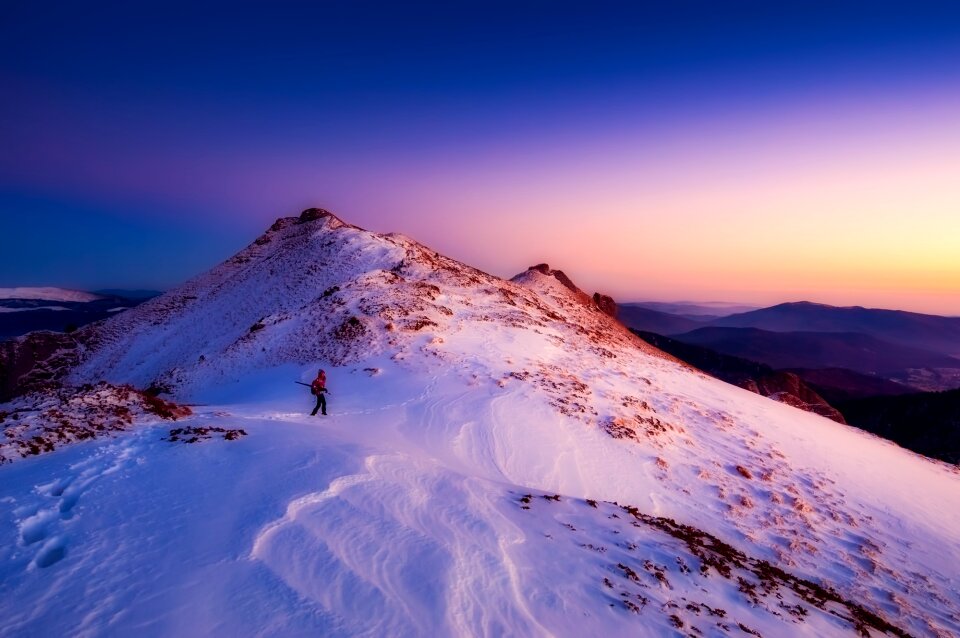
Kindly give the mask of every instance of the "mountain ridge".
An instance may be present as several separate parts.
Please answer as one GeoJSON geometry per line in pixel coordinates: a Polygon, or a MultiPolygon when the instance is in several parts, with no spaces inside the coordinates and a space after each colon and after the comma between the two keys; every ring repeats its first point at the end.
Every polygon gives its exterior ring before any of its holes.
{"type": "Polygon", "coordinates": [[[876,309],[859,306],[840,307],[810,302],[790,302],[761,309],[720,318],[710,323],[716,327],[747,327],[778,331],[860,332],[881,340],[953,355],[960,355],[960,318],[924,314],[899,310],[876,309]]]}
{"type": "MultiPolygon", "coordinates": [[[[119,381],[112,371],[122,371],[123,381],[172,388],[185,384],[190,374],[197,378],[227,374],[218,359],[243,357],[269,365],[322,358],[341,365],[359,355],[399,347],[409,353],[416,334],[440,330],[451,322],[450,309],[437,299],[442,294],[437,285],[469,289],[485,301],[485,308],[496,308],[502,321],[528,325],[560,318],[539,300],[544,294],[568,308],[584,310],[576,315],[592,332],[592,339],[620,339],[657,356],[668,357],[635,337],[618,323],[599,319],[603,314],[596,302],[561,272],[540,263],[508,282],[443,256],[399,233],[374,234],[352,225],[323,209],[308,209],[299,217],[281,218],[250,245],[205,274],[110,321],[77,335],[88,344],[80,350],[81,363],[72,374],[72,382],[83,382],[89,376],[119,381]],[[177,321],[192,325],[195,321],[183,317],[212,304],[223,310],[216,329],[202,336],[171,325],[162,330],[162,356],[155,342],[143,347],[144,353],[130,345],[137,331],[177,321]],[[240,281],[245,293],[227,298],[240,281]],[[254,300],[242,298],[251,287],[259,292],[254,300]],[[269,302],[273,312],[263,317],[261,308],[269,302]],[[300,271],[304,280],[281,274],[300,271]],[[130,378],[131,370],[144,369],[143,374],[130,378]],[[269,340],[275,331],[282,342],[269,340]],[[354,303],[345,302],[348,291],[354,303]]],[[[471,300],[462,298],[469,320],[491,321],[486,310],[475,310],[471,300]]]]}
{"type": "MultiPolygon", "coordinates": [[[[242,440],[172,448],[174,435],[153,426],[0,467],[14,503],[0,498],[0,510],[18,522],[1,537],[20,552],[0,565],[7,592],[0,609],[22,632],[77,633],[80,623],[116,631],[141,626],[183,630],[183,619],[166,611],[204,604],[201,630],[361,634],[663,634],[683,627],[723,635],[746,631],[776,635],[802,628],[819,635],[854,635],[871,630],[934,634],[957,630],[960,548],[953,532],[960,521],[956,468],[919,457],[875,437],[717,381],[644,343],[544,264],[505,281],[449,259],[401,235],[368,233],[316,208],[296,218],[281,218],[265,234],[222,264],[158,298],[70,336],[77,363],[65,363],[59,379],[79,385],[102,381],[150,386],[196,404],[177,428],[244,430],[242,440]],[[301,386],[326,367],[331,395],[329,419],[310,418],[301,386]],[[46,574],[56,573],[59,591],[94,593],[66,597],[69,613],[53,613],[46,574]],[[152,566],[150,584],[131,582],[129,575],[152,566]],[[96,514],[121,510],[123,526],[96,514]],[[135,597],[102,588],[122,582],[135,597]],[[235,591],[247,601],[237,613],[235,591]]],[[[25,397],[11,409],[29,410],[25,397]]]]}
{"type": "Polygon", "coordinates": [[[960,366],[960,359],[923,349],[886,342],[864,333],[797,331],[786,332],[752,328],[707,326],[672,337],[685,342],[707,346],[729,354],[763,362],[776,368],[844,368],[866,373],[896,374],[907,368],[950,368],[960,366]]]}

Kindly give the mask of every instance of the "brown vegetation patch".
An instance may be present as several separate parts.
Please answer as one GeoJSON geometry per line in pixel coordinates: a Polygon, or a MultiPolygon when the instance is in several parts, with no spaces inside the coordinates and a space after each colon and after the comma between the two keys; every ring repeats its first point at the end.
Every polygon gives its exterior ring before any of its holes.
{"type": "MultiPolygon", "coordinates": [[[[698,570],[692,569],[682,557],[676,556],[677,569],[682,578],[709,578],[718,576],[731,582],[752,607],[761,607],[774,616],[781,617],[787,614],[797,622],[805,622],[814,608],[850,624],[853,630],[865,638],[875,635],[887,634],[907,638],[909,634],[863,606],[847,598],[832,588],[794,575],[764,560],[754,558],[703,530],[677,522],[670,518],[647,515],[634,506],[603,503],[598,515],[615,519],[621,517],[608,511],[614,508],[632,518],[632,527],[656,530],[678,540],[700,564],[698,570]]],[[[638,614],[649,601],[646,597],[629,590],[633,587],[649,588],[653,583],[641,576],[645,572],[665,590],[675,590],[667,575],[672,570],[641,555],[633,562],[625,557],[608,565],[608,574],[621,576],[619,584],[604,576],[602,586],[607,590],[618,590],[626,608],[638,614]],[[629,603],[633,598],[637,598],[641,604],[629,603]]],[[[672,624],[674,616],[682,622],[682,613],[689,612],[696,616],[706,615],[715,619],[716,626],[725,633],[738,630],[751,636],[760,634],[735,618],[726,623],[728,611],[682,597],[678,600],[667,600],[661,607],[662,611],[677,610],[667,618],[672,624]]],[[[606,548],[589,542],[577,541],[578,548],[606,555],[606,548]]],[[[626,542],[617,545],[632,552],[641,548],[636,543],[626,542]]],[[[520,500],[526,510],[533,501],[533,494],[525,494],[520,500]]],[[[559,495],[540,494],[541,498],[548,502],[561,500],[559,495]]],[[[597,501],[585,500],[585,504],[593,508],[599,508],[597,501]]],[[[573,532],[576,528],[568,523],[560,523],[573,532]]],[[[691,624],[691,631],[702,632],[691,624]]]]}
{"type": "Polygon", "coordinates": [[[366,331],[364,324],[356,317],[350,317],[339,325],[334,332],[334,336],[339,340],[344,341],[348,341],[357,339],[363,335],[366,331]]]}
{"type": "MultiPolygon", "coordinates": [[[[633,516],[639,522],[662,531],[683,542],[692,554],[701,561],[701,573],[707,577],[711,569],[728,580],[733,576],[733,569],[745,570],[755,576],[756,583],[737,576],[741,591],[758,604],[770,597],[778,598],[777,589],[784,588],[791,590],[805,602],[851,623],[862,636],[869,637],[873,630],[906,638],[909,634],[891,624],[877,614],[844,597],[833,589],[793,575],[763,560],[750,557],[739,550],[702,530],[679,523],[670,518],[650,516],[641,512],[634,506],[621,506],[622,510],[633,516]]],[[[794,615],[803,616],[808,612],[794,610],[794,615]]]]}
{"type": "Polygon", "coordinates": [[[116,386],[102,382],[98,384],[34,393],[16,400],[7,411],[0,413],[0,427],[3,435],[0,439],[0,463],[52,451],[67,444],[94,439],[129,429],[139,417],[149,415],[168,420],[175,420],[192,414],[191,409],[126,385],[116,386]]]}
{"type": "Polygon", "coordinates": [[[638,440],[636,432],[633,426],[629,424],[623,419],[619,417],[613,417],[600,424],[601,428],[609,435],[613,438],[620,439],[629,439],[638,440]]]}
{"type": "Polygon", "coordinates": [[[437,327],[438,325],[433,321],[425,317],[421,317],[406,321],[403,325],[403,328],[410,331],[418,331],[428,327],[437,327]]]}
{"type": "Polygon", "coordinates": [[[193,443],[212,439],[216,435],[221,435],[224,440],[231,441],[235,440],[247,435],[246,431],[242,429],[229,429],[217,426],[203,427],[189,426],[187,427],[170,429],[169,435],[165,440],[172,442],[193,443]]]}
{"type": "Polygon", "coordinates": [[[145,392],[141,392],[144,410],[167,420],[175,420],[192,415],[193,413],[190,407],[162,399],[159,397],[145,392]]]}

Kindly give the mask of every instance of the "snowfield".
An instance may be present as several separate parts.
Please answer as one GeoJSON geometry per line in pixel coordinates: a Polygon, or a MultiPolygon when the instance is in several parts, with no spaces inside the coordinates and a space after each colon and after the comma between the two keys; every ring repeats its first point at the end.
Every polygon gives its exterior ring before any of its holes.
{"type": "Polygon", "coordinates": [[[464,266],[402,236],[369,234],[320,211],[282,220],[246,250],[177,290],[81,331],[69,383],[102,381],[168,390],[194,412],[174,422],[140,419],[137,426],[0,466],[0,635],[277,636],[601,635],[952,636],[960,632],[960,472],[862,432],[708,378],[634,338],[559,273],[542,266],[505,281],[464,266]],[[322,367],[327,370],[330,417],[309,417],[313,399],[303,386],[322,367]]]}

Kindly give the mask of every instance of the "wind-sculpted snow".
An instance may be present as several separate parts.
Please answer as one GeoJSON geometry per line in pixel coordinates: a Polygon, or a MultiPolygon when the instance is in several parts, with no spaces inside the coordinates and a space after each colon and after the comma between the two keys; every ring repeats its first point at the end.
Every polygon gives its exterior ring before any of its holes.
{"type": "Polygon", "coordinates": [[[370,635],[433,635],[439,627],[455,634],[500,635],[513,632],[527,633],[538,625],[529,612],[525,612],[511,587],[512,564],[504,549],[523,538],[494,507],[490,486],[477,478],[458,475],[435,464],[397,454],[368,456],[363,473],[339,478],[325,490],[293,501],[282,518],[266,526],[254,542],[252,556],[263,562],[298,594],[337,616],[346,633],[370,635]]]}
{"type": "MultiPolygon", "coordinates": [[[[183,431],[243,430],[245,437],[175,446],[168,429],[146,428],[127,435],[137,463],[123,462],[123,478],[98,478],[67,521],[48,533],[65,541],[59,560],[44,569],[23,538],[10,534],[0,570],[6,593],[0,602],[9,633],[109,634],[146,627],[156,635],[698,635],[955,635],[960,633],[960,477],[956,468],[919,457],[873,436],[711,379],[644,344],[597,307],[594,300],[543,264],[507,282],[450,260],[402,236],[371,234],[321,212],[282,221],[237,256],[187,285],[86,331],[73,382],[107,380],[168,389],[179,399],[197,403],[183,431]],[[319,366],[327,369],[330,417],[308,417],[312,397],[292,381],[310,381],[319,366]],[[53,619],[51,588],[79,594],[53,619]],[[106,531],[119,519],[127,521],[111,542],[106,531]]],[[[21,525],[47,508],[40,488],[109,444],[96,442],[0,468],[0,513],[21,525]]]]}

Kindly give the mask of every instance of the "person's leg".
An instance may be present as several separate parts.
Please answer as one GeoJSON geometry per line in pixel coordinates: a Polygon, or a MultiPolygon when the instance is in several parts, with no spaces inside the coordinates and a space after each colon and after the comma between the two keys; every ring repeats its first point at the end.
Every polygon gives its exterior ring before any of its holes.
{"type": "MultiPolygon", "coordinates": [[[[315,406],[312,412],[311,411],[311,416],[316,416],[317,412],[321,407],[321,403],[323,400],[323,395],[318,393],[317,397],[317,401],[315,406]]],[[[325,405],[324,408],[325,410],[325,405]]]]}
{"type": "Polygon", "coordinates": [[[324,393],[318,394],[318,405],[320,406],[322,415],[327,415],[326,408],[326,402],[324,393]]]}

